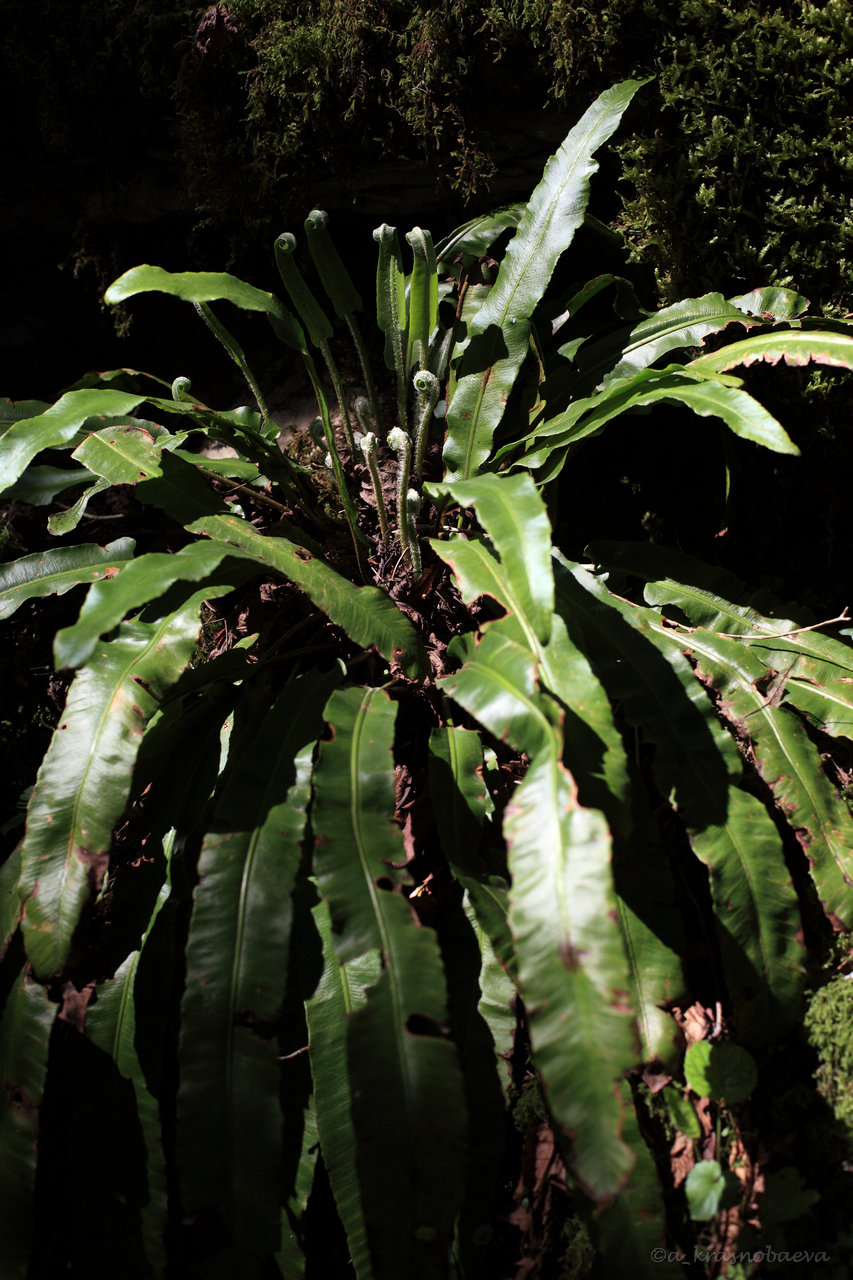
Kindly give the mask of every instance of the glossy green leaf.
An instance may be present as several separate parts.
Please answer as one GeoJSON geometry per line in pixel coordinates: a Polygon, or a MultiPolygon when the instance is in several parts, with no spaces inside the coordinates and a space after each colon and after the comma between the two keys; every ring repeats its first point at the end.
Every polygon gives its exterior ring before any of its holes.
{"type": "Polygon", "coordinates": [[[686,950],[682,921],[676,905],[671,866],[647,834],[645,840],[634,830],[623,851],[617,844],[613,862],[614,887],[617,893],[618,916],[628,961],[631,989],[642,1060],[647,1063],[658,1063],[668,1070],[674,1070],[681,1054],[681,1042],[677,1026],[667,1009],[686,992],[686,982],[681,959],[686,950]]]}
{"type": "Polygon", "coordinates": [[[32,459],[43,450],[68,444],[88,419],[113,417],[129,413],[144,401],[144,397],[107,389],[69,391],[54,404],[36,416],[15,421],[3,437],[3,448],[0,457],[0,491],[7,489],[22,475],[32,459]]]}
{"type": "Polygon", "coordinates": [[[568,1154],[571,1172],[595,1202],[617,1195],[626,1183],[635,1159],[620,1137],[623,1114],[619,1091],[620,1077],[636,1060],[628,967],[616,914],[609,831],[602,814],[576,806],[574,782],[553,753],[544,751],[535,756],[507,811],[504,824],[512,882],[509,917],[518,956],[520,986],[528,1016],[532,1049],[552,1115],[571,1145],[568,1154]]]}
{"type": "Polygon", "coordinates": [[[424,366],[430,338],[437,321],[438,291],[438,279],[435,252],[430,232],[417,227],[405,235],[413,253],[413,267],[409,283],[407,345],[407,370],[411,370],[415,361],[424,366]]]}
{"type": "Polygon", "coordinates": [[[132,538],[121,538],[103,547],[90,543],[30,554],[20,559],[0,565],[0,618],[7,618],[27,599],[55,594],[64,594],[76,586],[93,582],[114,575],[132,559],[135,543],[132,538]]]}
{"type": "Polygon", "coordinates": [[[810,304],[808,299],[792,290],[780,287],[771,286],[756,289],[728,300],[734,306],[762,320],[778,322],[795,319],[806,311],[810,304]]]}
{"type": "Polygon", "coordinates": [[[470,561],[464,557],[465,544],[456,538],[450,545],[432,541],[433,548],[453,565],[465,601],[469,602],[484,594],[491,595],[517,616],[522,625],[532,627],[539,642],[548,643],[553,609],[553,577],[550,560],[551,530],[545,507],[529,476],[484,475],[472,480],[426,486],[428,492],[436,498],[448,495],[462,507],[473,507],[500,558],[501,578],[498,586],[494,581],[494,571],[487,558],[473,551],[470,561]]]}
{"type": "Polygon", "coordinates": [[[244,578],[256,572],[256,561],[225,544],[206,541],[192,543],[173,554],[153,552],[129,561],[120,572],[90,588],[76,623],[57,632],[54,642],[54,655],[58,668],[77,667],[88,661],[100,638],[108,633],[131,611],[159,598],[176,582],[207,583],[225,559],[233,559],[236,573],[221,585],[216,581],[210,583],[211,598],[230,590],[244,578]]]}
{"type": "Polygon", "coordinates": [[[802,330],[784,330],[760,334],[728,345],[717,351],[705,354],[691,361],[688,368],[706,372],[721,372],[742,365],[747,366],[757,362],[765,362],[776,365],[782,362],[792,365],[805,365],[811,362],[832,366],[853,369],[853,335],[828,331],[802,330]]]}
{"type": "Polygon", "coordinates": [[[0,1024],[0,1221],[4,1274],[11,1280],[25,1280],[30,1274],[29,1266],[33,1232],[33,1203],[38,1155],[39,1118],[47,1070],[49,1041],[58,1006],[48,1001],[46,991],[25,972],[15,982],[7,999],[0,1024]]]}
{"type": "Polygon", "coordinates": [[[418,926],[404,897],[393,889],[400,876],[391,864],[404,862],[401,833],[392,823],[394,787],[392,745],[396,708],[382,691],[352,688],[335,694],[325,710],[335,736],[322,744],[315,773],[314,860],[318,886],[331,912],[333,945],[340,964],[380,949],[384,972],[368,993],[367,1004],[349,1017],[347,1033],[357,1164],[373,1274],[380,1280],[395,1280],[403,1274],[425,1280],[445,1276],[453,1222],[460,1203],[465,1120],[462,1082],[454,1047],[447,1038],[445,983],[437,941],[431,929],[418,926]]]}
{"type": "Polygon", "coordinates": [[[291,301],[313,344],[318,347],[332,337],[333,330],[328,318],[306,283],[295,261],[294,254],[296,243],[294,235],[287,233],[277,237],[274,245],[276,265],[291,301]]]}
{"type": "Polygon", "coordinates": [[[245,728],[235,727],[235,744],[201,852],[188,941],[179,1048],[178,1141],[183,1206],[188,1213],[220,1212],[236,1247],[253,1255],[276,1252],[280,1236],[280,1156],[282,1119],[278,1101],[278,1067],[275,1022],[284,994],[292,915],[291,896],[302,853],[314,742],[321,728],[321,709],[338,675],[319,679],[311,672],[288,683],[266,715],[259,720],[260,700],[250,700],[245,728]]]}
{"type": "Polygon", "coordinates": [[[753,741],[753,758],[759,772],[771,790],[783,815],[792,827],[809,862],[811,874],[827,914],[849,928],[853,923],[853,820],[845,804],[820,766],[820,759],[800,719],[785,705],[775,705],[762,694],[756,683],[773,675],[757,654],[738,641],[698,630],[690,636],[690,647],[698,662],[698,671],[720,694],[724,711],[734,724],[748,731],[753,741]]]}
{"type": "Polygon", "coordinates": [[[408,675],[417,676],[426,672],[426,655],[413,625],[380,588],[355,586],[305,548],[282,536],[264,535],[248,522],[234,515],[207,486],[193,464],[159,449],[144,433],[128,427],[90,436],[74,453],[92,469],[119,484],[135,478],[139,499],[159,505],[190,530],[240,550],[271,570],[278,572],[304,589],[310,598],[357,643],[367,646],[375,644],[388,661],[399,661],[408,675]]]}
{"type": "Polygon", "coordinates": [[[788,701],[804,713],[808,722],[830,736],[842,736],[853,739],[853,680],[847,676],[818,685],[798,679],[789,679],[785,687],[785,695],[788,701]]]}
{"type": "Polygon", "coordinates": [[[710,293],[700,297],[680,300],[643,320],[631,330],[618,361],[607,373],[605,382],[626,377],[640,369],[646,368],[668,352],[673,350],[700,346],[706,337],[719,332],[735,321],[747,326],[756,322],[747,312],[727,301],[718,293],[710,293]]]}
{"type": "Polygon", "coordinates": [[[125,622],[115,639],[98,647],[92,665],[81,669],[73,681],[60,723],[39,771],[29,804],[19,892],[25,900],[24,940],[31,963],[39,975],[49,976],[66,963],[79,916],[94,887],[101,885],[108,865],[113,829],[123,811],[130,788],[131,775],[143,730],[164,694],[189,662],[200,626],[197,601],[155,623],[125,622]]]}
{"type": "Polygon", "coordinates": [[[147,264],[133,268],[126,272],[105,291],[104,299],[109,304],[116,304],[140,293],[156,291],[168,294],[193,303],[208,303],[225,299],[241,309],[271,314],[285,323],[293,318],[275,295],[258,289],[227,273],[221,272],[187,272],[175,273],[147,264]]]}
{"type": "Polygon", "coordinates": [[[546,288],[558,260],[582,222],[589,193],[589,178],[599,168],[592,155],[613,134],[641,81],[625,81],[602,94],[572,130],[557,153],[548,161],[541,181],[533,193],[500,266],[496,282],[469,330],[471,339],[464,353],[458,381],[447,411],[448,434],[444,450],[445,468],[452,478],[467,480],[477,473],[491,453],[492,438],[528,347],[531,317],[546,288]]]}
{"type": "Polygon", "coordinates": [[[746,1101],[757,1085],[758,1073],[755,1061],[751,1054],[739,1045],[724,1041],[716,1042],[703,1040],[689,1046],[685,1056],[684,1069],[687,1085],[700,1097],[705,1097],[731,1105],[746,1101]]]}
{"type": "Polygon", "coordinates": [[[853,818],[821,767],[804,727],[786,700],[809,707],[809,690],[827,680],[840,692],[853,675],[853,646],[815,631],[798,631],[799,624],[781,615],[785,608],[766,593],[751,593],[733,576],[677,553],[622,544],[599,544],[591,549],[598,559],[617,564],[652,580],[646,586],[646,597],[659,605],[677,605],[695,626],[689,633],[681,636],[646,615],[661,644],[689,649],[698,663],[698,672],[721,697],[721,710],[741,732],[747,731],[754,742],[753,760],[801,844],[826,911],[841,921],[853,921],[853,818]]]}
{"type": "MultiPolygon", "coordinates": [[[[431,541],[434,551],[453,568],[463,599],[469,603],[482,595],[490,595],[512,615],[519,629],[515,639],[528,647],[538,666],[538,680],[563,704],[565,757],[590,803],[606,809],[616,827],[626,827],[628,789],[625,754],[608,700],[582,652],[570,641],[563,620],[553,614],[553,575],[550,550],[550,528],[545,509],[528,476],[480,476],[476,480],[426,487],[437,496],[449,494],[463,506],[472,505],[500,555],[500,561],[481,539],[456,537],[447,542],[431,541]]],[[[503,633],[510,637],[511,627],[504,623],[503,633]]]]}
{"type": "Polygon", "coordinates": [[[481,1010],[497,1045],[505,1043],[510,1021],[514,1023],[507,998],[510,990],[492,964],[492,955],[511,984],[518,977],[514,946],[508,923],[508,884],[503,877],[490,873],[478,850],[487,804],[487,791],[483,778],[483,750],[479,732],[450,726],[434,729],[430,736],[429,774],[431,793],[441,799],[435,804],[434,813],[442,848],[453,872],[465,889],[467,913],[483,936],[480,941],[485,982],[481,1010]]]}
{"type": "Polygon", "coordinates": [[[467,255],[473,258],[481,256],[505,230],[517,227],[525,211],[524,203],[505,206],[486,215],[475,217],[456,229],[436,245],[436,257],[443,266],[450,268],[460,254],[467,255]]]}
{"type": "Polygon", "coordinates": [[[17,884],[20,871],[21,857],[20,846],[16,846],[0,866],[0,961],[5,956],[10,942],[18,926],[22,913],[22,904],[17,892],[17,884]]]}
{"type": "Polygon", "coordinates": [[[584,217],[589,194],[589,178],[599,169],[594,154],[614,133],[634,95],[647,81],[628,80],[602,93],[569,134],[555,155],[548,160],[542,177],[526,206],[515,235],[510,242],[483,313],[478,318],[478,327],[482,332],[492,323],[503,329],[507,321],[529,319],[544,293],[559,258],[571,242],[584,217]]]}
{"type": "Polygon", "coordinates": [[[448,649],[449,656],[462,662],[459,670],[441,679],[442,689],[497,738],[533,755],[542,750],[556,750],[559,741],[558,712],[555,702],[540,692],[537,684],[535,659],[529,648],[518,640],[514,627],[501,620],[486,629],[479,644],[471,636],[455,637],[448,649]]]}

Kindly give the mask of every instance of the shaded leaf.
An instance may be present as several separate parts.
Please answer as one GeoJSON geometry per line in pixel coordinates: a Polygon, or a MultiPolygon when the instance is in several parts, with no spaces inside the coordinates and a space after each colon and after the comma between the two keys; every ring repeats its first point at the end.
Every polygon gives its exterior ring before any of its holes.
{"type": "Polygon", "coordinates": [[[249,700],[245,724],[232,752],[200,856],[188,942],[179,1049],[178,1142],[184,1210],[195,1214],[218,1210],[236,1247],[250,1254],[274,1253],[280,1244],[281,1118],[277,1095],[279,1073],[275,1023],[284,994],[292,914],[291,897],[301,856],[314,742],[322,726],[320,714],[330,688],[339,678],[337,673],[320,680],[311,672],[288,683],[262,720],[259,700],[249,700]]]}
{"type": "Polygon", "coordinates": [[[159,893],[138,949],[130,953],[113,977],[97,985],[94,999],[86,1009],[85,1035],[112,1057],[120,1073],[131,1082],[135,1094],[138,1117],[146,1149],[148,1200],[142,1212],[143,1238],[149,1263],[161,1269],[167,1264],[163,1240],[168,1214],[168,1195],[167,1174],[158,1101],[149,1089],[136,1049],[136,1022],[135,989],[141,956],[157,918],[171,891],[168,869],[174,832],[164,844],[167,863],[167,877],[159,893]]]}
{"type": "Polygon", "coordinates": [[[596,1214],[592,1222],[593,1232],[603,1264],[602,1276],[618,1280],[626,1276],[667,1278],[683,1274],[683,1268],[672,1260],[670,1252],[660,1247],[664,1238],[665,1214],[661,1184],[653,1156],[642,1136],[629,1083],[621,1082],[621,1096],[624,1110],[623,1139],[633,1152],[636,1161],[628,1184],[615,1201],[596,1214]]]}
{"type": "Polygon", "coordinates": [[[755,1088],[758,1078],[756,1063],[751,1054],[739,1045],[724,1041],[716,1042],[702,1040],[689,1046],[685,1056],[684,1069],[686,1082],[696,1095],[731,1105],[746,1101],[755,1088]]]}
{"type": "Polygon", "coordinates": [[[67,469],[50,466],[33,466],[27,468],[17,481],[6,492],[6,499],[11,502],[21,502],[36,506],[49,505],[59,493],[86,483],[90,480],[91,476],[84,468],[67,469]]]}
{"type": "Polygon", "coordinates": [[[454,1047],[447,1037],[445,983],[435,934],[416,923],[403,896],[393,888],[400,875],[391,864],[404,861],[401,835],[387,817],[395,811],[392,746],[396,708],[381,690],[347,689],[334,695],[325,711],[335,736],[322,744],[315,774],[314,859],[319,888],[330,907],[333,943],[339,963],[348,963],[369,951],[381,950],[384,970],[362,1009],[350,1015],[347,1034],[353,1122],[357,1141],[357,1164],[373,1274],[380,1280],[395,1280],[402,1274],[428,1279],[445,1276],[453,1222],[460,1203],[465,1119],[462,1082],[454,1047]]]}
{"type": "MultiPolygon", "coordinates": [[[[381,958],[378,950],[369,950],[351,961],[339,965],[333,946],[331,920],[326,902],[319,898],[310,910],[322,949],[322,968],[319,976],[308,981],[306,973],[302,974],[309,1039],[311,1068],[316,1101],[317,1125],[325,1165],[358,1280],[371,1280],[373,1272],[367,1241],[356,1156],[356,1144],[351,1111],[351,1082],[347,1061],[347,1023],[349,1016],[365,1005],[368,989],[376,983],[381,973],[381,958]]],[[[300,945],[300,965],[303,969],[307,946],[300,945]]]]}
{"type": "Polygon", "coordinates": [[[48,999],[45,989],[24,972],[15,983],[7,999],[0,1027],[0,1205],[0,1236],[2,1242],[4,1273],[11,1280],[27,1280],[33,1231],[33,1202],[38,1154],[39,1117],[47,1070],[49,1040],[57,1009],[48,999]]]}
{"type": "Polygon", "coordinates": [[[714,1217],[720,1209],[726,1189],[726,1182],[722,1168],[716,1160],[704,1160],[693,1166],[684,1182],[690,1216],[695,1221],[707,1221],[714,1217]]]}
{"type": "Polygon", "coordinates": [[[659,616],[613,596],[591,575],[578,567],[557,576],[557,604],[571,629],[580,631],[604,685],[622,701],[626,720],[655,744],[654,769],[661,793],[672,797],[687,826],[693,851],[708,866],[715,918],[729,988],[738,1008],[745,1035],[781,1033],[798,1014],[803,982],[799,910],[777,830],[761,802],[738,787],[743,766],[735,743],[717,719],[706,693],[681,649],[693,648],[694,636],[683,637],[661,626],[659,616]]]}

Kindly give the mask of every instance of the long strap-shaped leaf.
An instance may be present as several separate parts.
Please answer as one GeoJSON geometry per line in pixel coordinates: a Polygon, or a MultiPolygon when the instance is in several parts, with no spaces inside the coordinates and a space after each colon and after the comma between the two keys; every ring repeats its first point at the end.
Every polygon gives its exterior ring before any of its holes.
{"type": "MultiPolygon", "coordinates": [[[[541,644],[524,610],[531,594],[526,577],[539,581],[542,604],[549,607],[553,590],[549,529],[542,502],[528,477],[506,478],[483,476],[475,480],[436,487],[436,492],[447,492],[463,504],[473,505],[501,555],[500,562],[480,540],[455,538],[432,546],[453,568],[464,599],[469,602],[484,593],[493,596],[512,616],[500,624],[502,640],[527,647],[530,671],[536,665],[539,681],[563,704],[563,757],[573,774],[583,804],[606,812],[615,833],[625,839],[634,821],[629,804],[628,762],[609,699],[582,652],[570,641],[563,617],[551,616],[549,644],[541,644]],[[534,531],[523,557],[512,551],[518,514],[534,531]]],[[[683,950],[666,867],[644,841],[618,862],[619,916],[625,939],[644,1060],[672,1060],[674,1050],[672,1021],[662,1013],[661,1005],[676,998],[683,984],[679,955],[683,950]]],[[[487,889],[480,881],[464,880],[485,928],[500,927],[487,889]]],[[[474,655],[458,677],[467,683],[472,661],[482,660],[499,633],[474,655]]],[[[460,698],[476,699],[477,676],[472,690],[460,687],[460,698]]],[[[526,662],[522,655],[512,664],[519,673],[526,662]]]]}
{"type": "Polygon", "coordinates": [[[33,1227],[33,1197],[35,1185],[38,1146],[39,1114],[47,1070],[49,1039],[58,1006],[48,1001],[45,989],[23,972],[8,996],[0,1025],[0,1211],[0,1248],[5,1276],[12,1280],[24,1280],[28,1276],[33,1227]]]}
{"type": "Polygon", "coordinates": [[[304,942],[300,947],[301,980],[305,989],[305,1004],[316,1105],[317,1125],[323,1159],[347,1239],[347,1243],[358,1280],[372,1280],[373,1270],[369,1251],[356,1156],[356,1141],[352,1119],[349,1075],[343,1068],[347,1058],[347,1025],[349,1017],[366,1003],[368,989],[378,981],[382,969],[379,950],[370,950],[343,965],[338,963],[333,944],[329,908],[321,898],[310,910],[321,949],[321,972],[311,974],[305,958],[309,948],[304,942]]]}
{"type": "Polygon", "coordinates": [[[509,920],[515,942],[520,986],[530,1020],[531,1043],[552,1112],[563,1132],[573,1136],[570,1165],[581,1184],[596,1201],[619,1193],[634,1160],[619,1139],[621,1111],[616,1081],[636,1058],[628,967],[619,926],[610,863],[610,836],[603,814],[577,806],[575,783],[560,761],[562,743],[544,696],[535,689],[535,662],[529,651],[504,634],[505,623],[490,623],[479,645],[458,646],[458,655],[467,657],[459,671],[442,682],[447,692],[494,734],[529,752],[532,758],[528,773],[516,791],[504,821],[512,879],[509,920]],[[589,1055],[595,1052],[598,1071],[588,1072],[589,1055]]]}
{"type": "Polygon", "coordinates": [[[519,629],[518,639],[528,646],[537,663],[540,682],[565,706],[564,740],[568,762],[592,806],[604,808],[614,825],[626,827],[628,782],[624,750],[609,703],[584,654],[570,641],[563,619],[553,613],[554,593],[550,527],[544,504],[529,476],[483,476],[470,481],[427,486],[436,497],[448,494],[463,506],[473,506],[498,556],[480,539],[453,538],[447,542],[432,541],[433,550],[452,567],[464,600],[468,603],[489,594],[514,617],[519,629]]]}
{"type": "MultiPolygon", "coordinates": [[[[85,1035],[114,1059],[118,1071],[131,1082],[135,1094],[138,1116],[146,1151],[148,1200],[142,1214],[144,1240],[148,1262],[162,1271],[166,1264],[163,1236],[168,1215],[168,1186],[158,1101],[150,1091],[136,1049],[136,1023],[135,984],[143,951],[159,914],[171,891],[167,869],[167,878],[159,893],[139,947],[126,958],[112,978],[98,984],[95,999],[86,1010],[85,1035]]],[[[168,868],[174,835],[173,831],[164,843],[168,868]]]]}
{"type": "Polygon", "coordinates": [[[305,548],[282,536],[266,536],[222,506],[193,465],[156,447],[145,432],[132,428],[118,428],[93,435],[75,452],[90,461],[84,464],[118,484],[136,480],[139,499],[159,505],[191,531],[240,549],[261,564],[280,573],[304,589],[311,599],[358,643],[367,646],[374,644],[388,660],[398,660],[409,675],[420,675],[427,669],[424,649],[411,623],[383,591],[374,587],[357,587],[305,548]]]}
{"type": "Polygon", "coordinates": [[[717,351],[695,358],[688,367],[703,372],[720,372],[742,365],[764,362],[775,364],[783,362],[793,365],[803,365],[812,362],[849,369],[853,369],[853,335],[828,331],[800,330],[784,330],[760,334],[728,345],[717,351]]]}
{"type": "Polygon", "coordinates": [[[349,1017],[347,1059],[363,1208],[373,1273],[377,1280],[395,1280],[402,1275],[428,1280],[445,1276],[454,1220],[460,1201],[465,1119],[462,1082],[454,1047],[446,1037],[446,1000],[441,958],[434,932],[418,926],[403,896],[393,888],[398,877],[391,864],[404,861],[401,833],[388,821],[395,808],[392,747],[396,708],[381,690],[347,689],[334,695],[325,711],[335,736],[322,746],[315,776],[315,865],[319,887],[330,908],[335,949],[339,963],[347,963],[371,951],[380,950],[384,968],[365,1005],[349,1017]]]}
{"type": "Polygon", "coordinates": [[[602,94],[581,119],[546,166],[543,177],[531,197],[501,265],[495,285],[472,325],[472,340],[463,356],[462,373],[447,412],[448,434],[444,452],[445,466],[453,478],[468,479],[476,473],[491,453],[492,437],[528,347],[530,319],[548,284],[560,254],[567,248],[584,216],[589,190],[589,177],[599,168],[592,154],[613,134],[641,81],[625,81],[602,94]]]}
{"type": "MultiPolygon", "coordinates": [[[[800,718],[786,705],[774,705],[757,686],[770,672],[756,652],[739,641],[697,628],[684,640],[698,660],[698,672],[720,693],[724,714],[753,739],[753,757],[760,774],[771,789],[783,814],[791,825],[808,860],[811,873],[827,915],[845,928],[853,927],[853,820],[845,803],[823,771],[819,757],[800,718]]],[[[672,644],[671,632],[665,639],[672,644]]]]}
{"type": "Polygon", "coordinates": [[[656,744],[655,771],[663,794],[673,791],[675,804],[687,824],[695,853],[710,869],[710,885],[728,985],[739,1007],[744,1035],[774,1034],[788,1026],[797,1012],[802,988],[802,948],[797,900],[785,864],[779,834],[761,803],[734,784],[742,770],[736,746],[716,717],[705,692],[671,634],[657,632],[658,619],[651,611],[637,609],[613,596],[591,575],[575,566],[573,573],[557,575],[557,597],[570,629],[582,628],[588,649],[613,696],[622,700],[627,721],[656,744]]]}
{"type": "Polygon", "coordinates": [[[477,848],[485,817],[487,792],[483,779],[483,748],[478,732],[448,726],[434,730],[430,737],[429,780],[442,847],[457,878],[466,888],[464,912],[457,909],[444,924],[442,939],[448,987],[450,1017],[464,1075],[469,1119],[470,1145],[465,1194],[457,1230],[464,1274],[487,1280],[495,1267],[488,1248],[495,1209],[495,1186],[505,1145],[506,1099],[510,1084],[509,1065],[516,1030],[514,946],[507,919],[508,904],[506,882],[488,874],[477,848]]]}
{"type": "Polygon", "coordinates": [[[58,668],[78,667],[89,660],[100,636],[108,634],[128,614],[153,600],[157,600],[175,583],[205,583],[206,600],[227,593],[257,571],[257,564],[252,558],[223,543],[195,542],[173,554],[153,552],[130,560],[114,573],[95,583],[87,594],[76,623],[59,631],[54,639],[54,654],[58,668]],[[231,561],[227,571],[216,572],[227,558],[231,561]]]}
{"type": "Polygon", "coordinates": [[[37,974],[49,976],[66,962],[79,915],[94,886],[101,883],[107,867],[113,829],[123,811],[130,788],[132,770],[144,728],[165,692],[189,662],[200,626],[198,599],[156,623],[126,622],[115,639],[98,647],[93,664],[81,669],[73,681],[61,721],[42,764],[29,804],[19,891],[26,904],[22,928],[28,955],[37,974]]]}
{"type": "Polygon", "coordinates": [[[78,585],[109,577],[126,564],[132,558],[135,542],[130,538],[120,538],[103,547],[89,544],[34,553],[0,566],[0,620],[10,616],[26,599],[54,594],[61,595],[78,585]]]}
{"type": "MultiPolygon", "coordinates": [[[[540,480],[552,480],[562,469],[569,449],[581,441],[598,435],[608,423],[630,411],[662,402],[682,403],[701,417],[718,416],[735,434],[776,452],[797,455],[799,451],[777,420],[752,397],[737,386],[725,385],[713,378],[696,379],[687,367],[670,366],[660,370],[643,370],[632,376],[610,382],[599,393],[578,399],[564,412],[536,427],[529,435],[525,452],[517,459],[518,463],[539,472],[540,480]]],[[[505,452],[512,453],[515,446],[509,445],[505,452]]]]}
{"type": "Polygon", "coordinates": [[[652,1153],[642,1135],[630,1086],[627,1081],[621,1084],[621,1098],[624,1111],[623,1138],[637,1159],[629,1183],[615,1201],[595,1216],[592,1222],[593,1238],[603,1260],[602,1276],[607,1280],[622,1280],[627,1274],[640,1280],[672,1280],[683,1273],[683,1267],[675,1261],[675,1252],[661,1248],[665,1227],[665,1214],[661,1183],[652,1153]]]}
{"type": "Polygon", "coordinates": [[[279,1244],[281,1115],[278,1104],[278,1070],[275,1021],[284,992],[292,913],[291,896],[301,856],[314,742],[321,727],[320,713],[337,674],[323,679],[310,674],[287,685],[263,721],[248,723],[238,743],[201,852],[187,951],[187,980],[182,1002],[179,1052],[178,1139],[183,1207],[192,1214],[219,1208],[236,1247],[252,1254],[274,1253],[279,1244]]]}

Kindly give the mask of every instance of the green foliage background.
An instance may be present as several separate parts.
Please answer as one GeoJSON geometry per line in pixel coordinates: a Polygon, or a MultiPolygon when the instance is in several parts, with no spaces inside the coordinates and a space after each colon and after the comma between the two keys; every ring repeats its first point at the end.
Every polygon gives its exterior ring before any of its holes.
{"type": "MultiPolygon", "coordinates": [[[[228,235],[237,262],[254,233],[277,234],[279,219],[303,208],[325,178],[339,198],[323,197],[328,208],[362,207],[368,182],[405,187],[423,211],[425,188],[453,222],[468,205],[481,209],[523,195],[547,155],[590,98],[620,77],[652,74],[656,82],[638,106],[634,133],[615,150],[625,172],[618,217],[637,258],[655,269],[664,301],[711,288],[729,291],[761,283],[792,284],[825,310],[850,307],[853,168],[847,137],[853,96],[848,0],[750,0],[607,0],[600,4],[529,0],[239,0],[213,7],[149,0],[127,5],[10,0],[2,39],[8,91],[19,119],[17,155],[41,149],[60,173],[82,163],[103,174],[103,198],[116,204],[118,186],[134,183],[134,163],[153,159],[189,199],[196,223],[228,235]]],[[[147,192],[138,186],[132,192],[139,217],[147,192]]],[[[97,215],[89,206],[80,225],[97,215]]]]}

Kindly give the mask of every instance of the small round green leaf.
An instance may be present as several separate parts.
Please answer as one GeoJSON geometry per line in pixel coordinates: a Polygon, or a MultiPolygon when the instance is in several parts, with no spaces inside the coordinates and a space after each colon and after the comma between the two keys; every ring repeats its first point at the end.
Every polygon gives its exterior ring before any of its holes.
{"type": "Polygon", "coordinates": [[[757,1067],[751,1055],[740,1046],[725,1042],[715,1043],[702,1041],[688,1048],[685,1058],[685,1077],[690,1088],[701,1097],[706,1097],[731,1104],[745,1101],[752,1092],[757,1082],[757,1067]]]}
{"type": "Polygon", "coordinates": [[[685,1181],[685,1189],[691,1218],[695,1221],[706,1221],[714,1217],[719,1209],[726,1186],[723,1170],[717,1160],[701,1161],[691,1169],[685,1181]]]}

